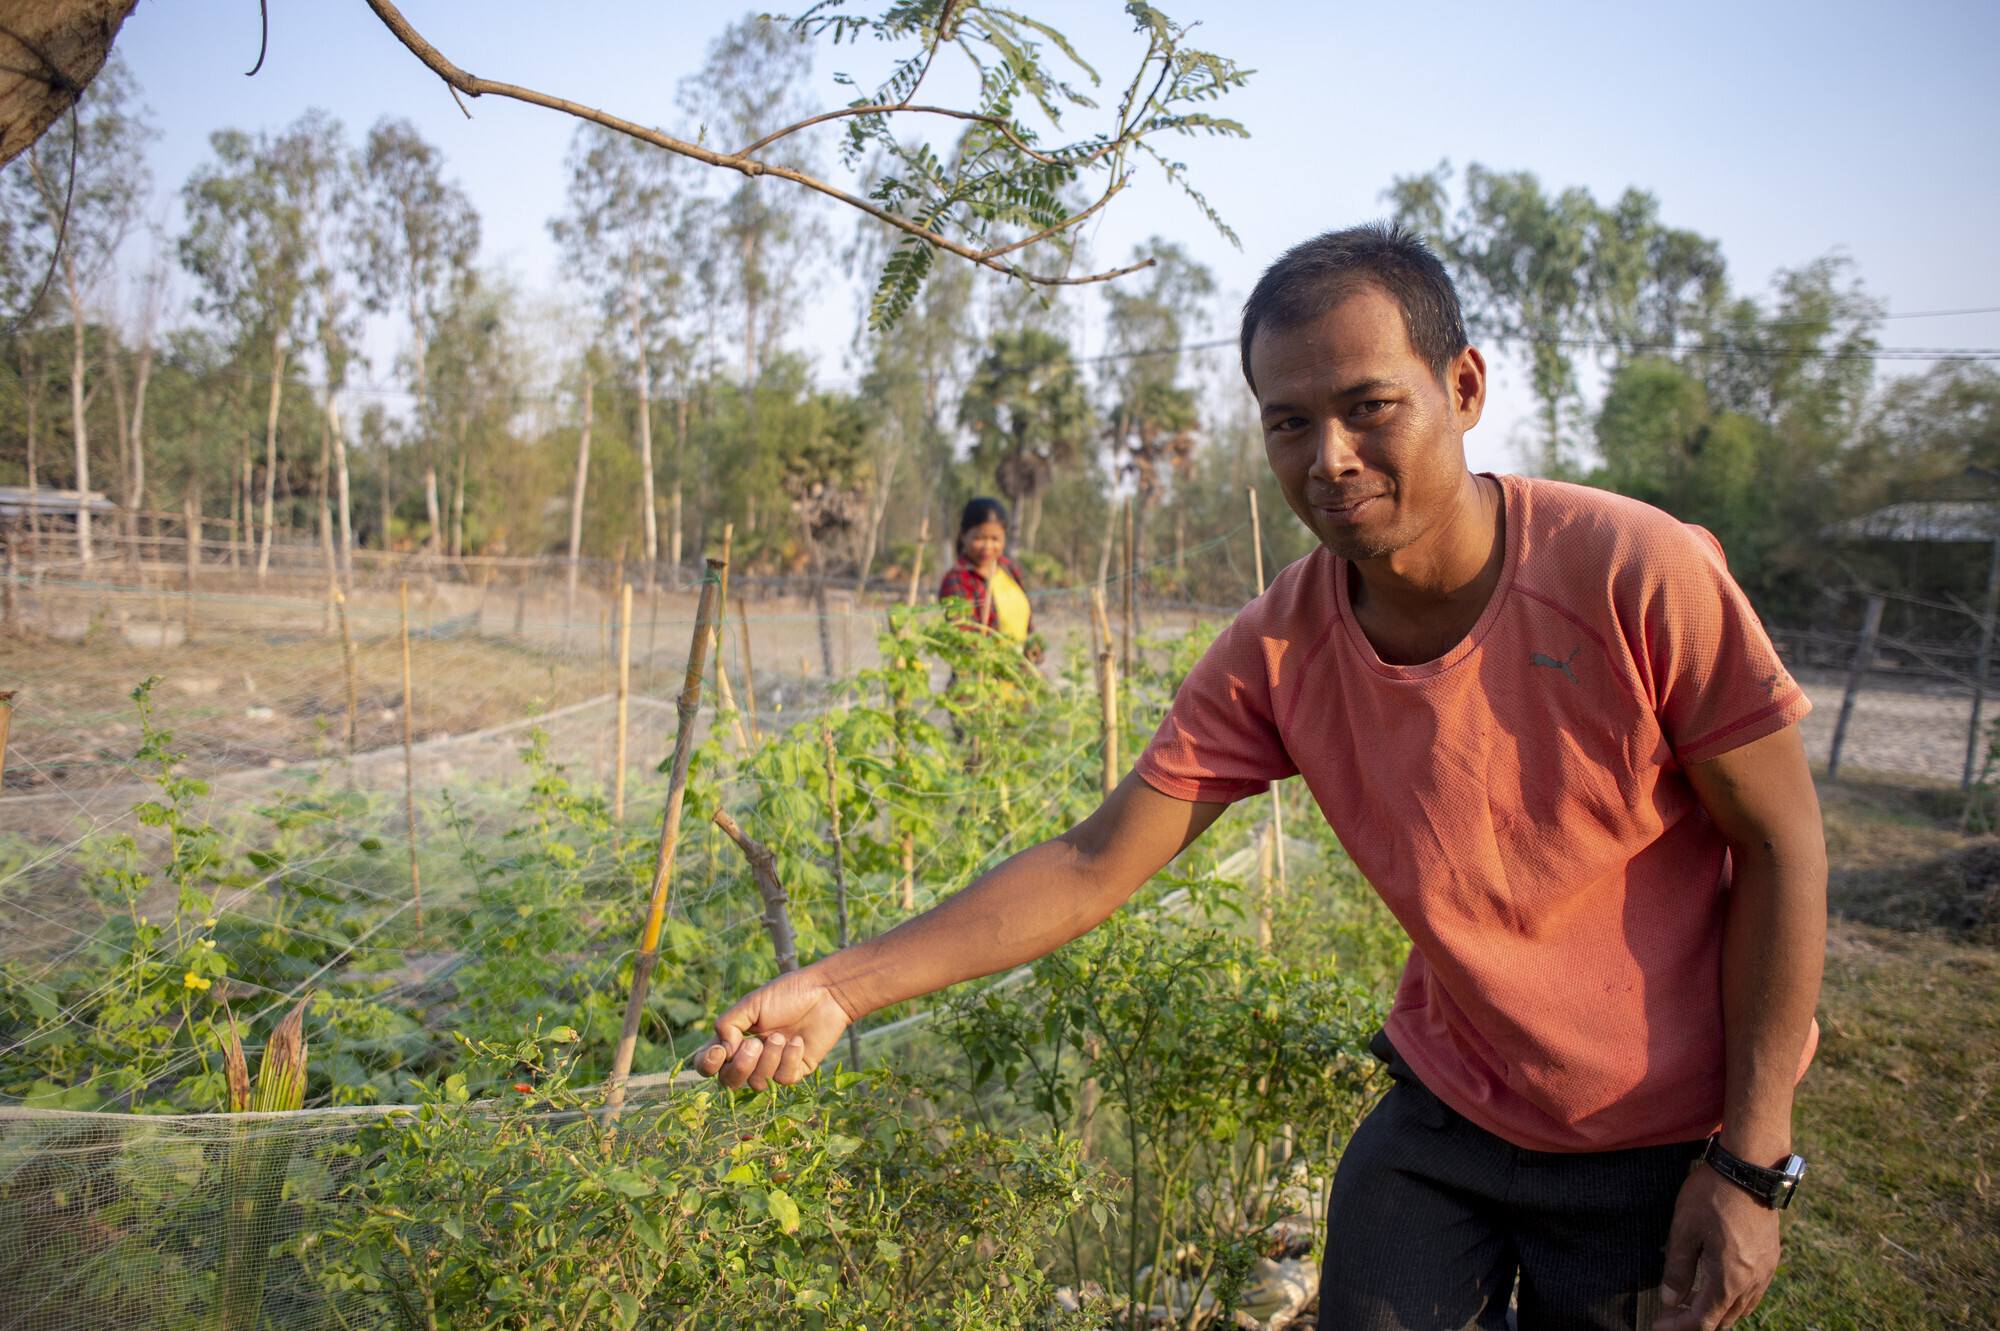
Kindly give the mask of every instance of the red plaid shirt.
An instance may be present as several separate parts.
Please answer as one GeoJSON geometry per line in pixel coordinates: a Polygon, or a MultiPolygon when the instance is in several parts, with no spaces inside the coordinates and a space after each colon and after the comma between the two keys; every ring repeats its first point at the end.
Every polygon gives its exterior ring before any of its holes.
{"type": "MultiPolygon", "coordinates": [[[[974,605],[973,621],[990,629],[997,627],[997,612],[989,591],[988,580],[972,563],[962,557],[943,576],[938,595],[940,601],[956,598],[970,600],[974,605]]],[[[1001,555],[998,564],[1025,590],[1025,581],[1019,568],[1011,558],[1001,555]]],[[[1033,632],[1032,609],[1029,630],[1033,632]]]]}

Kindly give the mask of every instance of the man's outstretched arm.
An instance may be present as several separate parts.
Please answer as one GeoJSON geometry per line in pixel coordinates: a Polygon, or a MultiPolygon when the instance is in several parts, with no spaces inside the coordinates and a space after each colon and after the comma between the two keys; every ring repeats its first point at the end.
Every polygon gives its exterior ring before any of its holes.
{"type": "Polygon", "coordinates": [[[737,1002],[718,1019],[716,1041],[695,1055],[694,1068],[731,1086],[795,1083],[819,1065],[849,1023],[883,1007],[1038,959],[1102,923],[1146,881],[1213,823],[1227,805],[1179,801],[1160,793],[1135,774],[1127,777],[1091,816],[1070,831],[1011,857],[938,906],[890,931],[766,984],[737,1002]]]}
{"type": "MultiPolygon", "coordinates": [[[[1731,847],[1732,881],[1723,934],[1721,975],[1726,1077],[1722,1147],[1766,1168],[1790,1153],[1794,1084],[1818,1000],[1825,947],[1827,863],[1820,810],[1798,729],[1795,725],[1687,770],[1695,792],[1731,847]]],[[[1779,1216],[1705,1166],[1695,1170],[1679,1194],[1668,1250],[1662,1297],[1672,1309],[1656,1323],[1656,1331],[1710,1331],[1732,1325],[1757,1305],[1773,1277],[1779,1254],[1779,1216]]]]}

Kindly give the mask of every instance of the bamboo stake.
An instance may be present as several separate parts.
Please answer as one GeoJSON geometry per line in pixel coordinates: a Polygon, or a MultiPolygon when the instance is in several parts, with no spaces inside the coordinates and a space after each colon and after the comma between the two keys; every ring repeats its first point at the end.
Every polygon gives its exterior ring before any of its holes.
{"type": "Polygon", "coordinates": [[[1258,595],[1262,595],[1265,589],[1260,517],[1257,493],[1254,487],[1245,487],[1248,495],[1253,534],[1253,555],[1258,595]]]}
{"type": "Polygon", "coordinates": [[[1098,658],[1101,705],[1101,735],[1103,754],[1102,793],[1107,799],[1118,783],[1117,671],[1103,588],[1093,588],[1092,606],[1094,621],[1098,626],[1103,642],[1098,658]]]}
{"type": "MultiPolygon", "coordinates": [[[[1280,892],[1286,891],[1286,869],[1281,791],[1276,782],[1270,788],[1272,811],[1271,847],[1277,885],[1280,892]]],[[[1247,487],[1253,531],[1254,563],[1258,597],[1262,596],[1266,589],[1261,538],[1261,527],[1257,495],[1255,487],[1247,487]]],[[[1259,912],[1259,942],[1267,946],[1270,942],[1269,910],[1259,912]]]]}
{"type": "Polygon", "coordinates": [[[750,733],[754,741],[761,742],[761,735],[758,721],[754,677],[754,666],[751,651],[751,637],[746,616],[738,599],[738,633],[743,657],[744,699],[747,707],[750,733]]]}
{"type": "MultiPolygon", "coordinates": [[[[850,944],[847,890],[844,868],[844,841],[837,789],[836,753],[830,725],[823,712],[820,718],[827,780],[827,799],[830,821],[837,918],[837,945],[844,951],[850,944]]],[[[848,1027],[851,1070],[858,1071],[862,1067],[858,1031],[851,1022],[848,1027]]]]}
{"type": "Polygon", "coordinates": [[[718,809],[713,816],[713,822],[739,847],[749,864],[751,874],[765,906],[765,913],[760,919],[772,939],[777,967],[781,975],[798,969],[796,937],[786,909],[789,899],[777,875],[775,855],[771,850],[747,835],[726,811],[718,809]]]}
{"type": "Polygon", "coordinates": [[[910,608],[915,606],[920,582],[922,566],[928,538],[929,524],[929,516],[927,511],[922,517],[920,523],[920,532],[916,547],[906,604],[910,608]]]}
{"type": "Polygon", "coordinates": [[[715,629],[714,652],[715,671],[723,709],[729,713],[740,754],[750,753],[750,743],[731,686],[725,663],[728,581],[727,566],[730,559],[733,540],[733,522],[725,523],[722,558],[724,567],[718,592],[718,617],[715,629]]]}
{"type": "Polygon", "coordinates": [[[656,859],[648,910],[635,963],[631,990],[609,1082],[606,1107],[614,1116],[623,1106],[625,1081],[630,1068],[650,978],[657,965],[661,930],[669,892],[708,647],[713,635],[721,560],[708,559],[708,576],[704,579],[683,687],[678,702],[678,726],[658,855],[656,859]]]}
{"type": "Polygon", "coordinates": [[[423,940],[423,913],[418,856],[417,824],[414,797],[413,719],[413,692],[408,613],[408,584],[405,578],[399,581],[399,615],[400,623],[403,685],[403,720],[406,784],[406,818],[408,826],[409,866],[415,912],[416,941],[420,948],[423,940]]]}
{"type": "Polygon", "coordinates": [[[630,649],[633,587],[629,584],[621,584],[618,648],[617,719],[614,777],[614,822],[622,823],[624,817],[629,707],[630,649]]]}
{"type": "Polygon", "coordinates": [[[7,744],[14,699],[17,693],[12,690],[0,690],[0,789],[4,789],[4,778],[7,750],[7,744]]]}
{"type": "Polygon", "coordinates": [[[202,521],[191,495],[184,498],[184,516],[186,528],[186,585],[184,597],[184,645],[192,646],[195,640],[195,620],[193,602],[200,560],[199,545],[202,538],[202,521]]]}
{"type": "Polygon", "coordinates": [[[333,588],[333,597],[338,613],[343,652],[347,701],[347,750],[350,756],[355,752],[357,741],[358,717],[358,694],[356,674],[356,649],[350,631],[344,594],[337,584],[333,588]]]}

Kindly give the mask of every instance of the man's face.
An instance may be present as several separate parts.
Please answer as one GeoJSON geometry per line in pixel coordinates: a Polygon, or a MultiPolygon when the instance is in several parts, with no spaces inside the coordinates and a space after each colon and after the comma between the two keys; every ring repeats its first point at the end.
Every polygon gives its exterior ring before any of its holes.
{"type": "Polygon", "coordinates": [[[1349,559],[1366,560],[1389,555],[1416,542],[1453,511],[1465,473],[1462,436],[1479,418],[1485,387],[1485,367],[1476,349],[1462,352],[1442,385],[1410,344],[1399,304],[1380,286],[1362,285],[1314,324],[1293,328],[1259,328],[1249,351],[1268,459],[1293,510],[1331,552],[1349,559]]]}

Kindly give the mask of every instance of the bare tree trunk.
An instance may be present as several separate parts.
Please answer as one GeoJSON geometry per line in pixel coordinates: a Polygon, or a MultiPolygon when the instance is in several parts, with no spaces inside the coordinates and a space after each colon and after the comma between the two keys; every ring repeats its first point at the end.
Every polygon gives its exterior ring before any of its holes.
{"type": "Polygon", "coordinates": [[[72,430],[75,460],[75,483],[79,496],[77,515],[77,541],[80,561],[87,566],[93,559],[91,516],[88,501],[90,486],[89,455],[85,395],[86,351],[84,317],[80,291],[73,260],[66,254],[64,259],[73,321],[71,380],[72,430]]]}
{"type": "MultiPolygon", "coordinates": [[[[143,429],[147,397],[154,357],[151,316],[144,323],[135,374],[132,418],[130,422],[131,494],[132,521],[136,547],[139,513],[146,508],[146,465],[143,429]]],[[[156,538],[160,535],[157,519],[152,522],[152,534],[156,538]]]]}
{"type": "Polygon", "coordinates": [[[388,440],[383,438],[378,455],[380,474],[380,518],[381,524],[380,543],[382,551],[387,552],[393,550],[392,527],[393,506],[390,493],[391,471],[388,440]]]}
{"type": "Polygon", "coordinates": [[[632,304],[633,325],[638,371],[638,425],[641,465],[641,493],[645,557],[645,590],[650,595],[654,582],[659,550],[651,420],[650,370],[644,342],[644,329],[636,300],[632,304]]]}
{"type": "Polygon", "coordinates": [[[462,559],[465,553],[464,536],[464,515],[466,460],[462,438],[458,452],[454,485],[451,539],[451,556],[455,559],[462,559]]]}
{"type": "Polygon", "coordinates": [[[263,530],[257,569],[259,581],[263,581],[268,571],[273,539],[275,490],[277,471],[276,439],[282,389],[282,378],[285,360],[284,334],[282,330],[274,334],[272,350],[273,360],[267,416],[266,445],[266,465],[263,500],[263,530]]]}
{"type": "Polygon", "coordinates": [[[669,565],[678,571],[683,555],[683,479],[685,472],[686,441],[688,421],[688,400],[684,391],[677,400],[677,424],[675,469],[670,499],[670,530],[669,565]]]}
{"type": "Polygon", "coordinates": [[[317,532],[329,580],[333,585],[338,586],[338,561],[334,542],[329,480],[332,441],[329,422],[323,414],[320,456],[314,484],[317,532]]]}
{"type": "Polygon", "coordinates": [[[346,448],[338,414],[336,393],[329,384],[325,406],[328,433],[332,444],[337,501],[339,566],[343,585],[351,585],[353,568],[353,535],[350,479],[346,448]]]}
{"type": "Polygon", "coordinates": [[[426,507],[428,529],[424,545],[426,553],[436,555],[442,547],[442,530],[443,522],[438,490],[436,467],[434,461],[427,461],[424,474],[426,507]]]}
{"type": "Polygon", "coordinates": [[[882,515],[889,510],[889,488],[896,480],[896,464],[903,460],[903,449],[897,448],[882,467],[882,480],[875,488],[875,503],[868,505],[868,534],[861,544],[860,571],[854,575],[854,594],[858,596],[868,590],[868,571],[875,566],[875,545],[882,533],[882,515]]]}
{"type": "Polygon", "coordinates": [[[565,610],[565,628],[573,621],[575,600],[578,580],[582,530],[593,422],[594,376],[587,370],[583,374],[582,418],[570,515],[565,610]]]}

